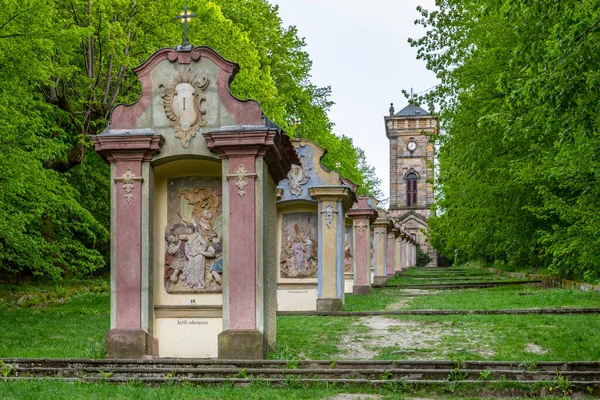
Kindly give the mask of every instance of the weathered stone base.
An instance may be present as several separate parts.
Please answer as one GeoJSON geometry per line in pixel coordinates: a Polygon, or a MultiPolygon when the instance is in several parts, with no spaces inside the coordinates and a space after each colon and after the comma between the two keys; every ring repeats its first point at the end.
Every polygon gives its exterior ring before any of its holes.
{"type": "Polygon", "coordinates": [[[388,278],[386,277],[388,276],[375,276],[373,280],[372,286],[375,287],[383,287],[386,282],[388,278]]]}
{"type": "Polygon", "coordinates": [[[386,276],[388,280],[391,279],[395,278],[396,276],[396,274],[394,273],[390,273],[392,274],[387,274],[386,276]]]}
{"type": "Polygon", "coordinates": [[[369,285],[354,285],[352,294],[355,295],[369,295],[371,290],[371,286],[369,285]]]}
{"type": "Polygon", "coordinates": [[[396,278],[397,277],[402,275],[402,270],[398,271],[396,271],[395,274],[396,278]]]}
{"type": "Polygon", "coordinates": [[[105,350],[107,359],[140,359],[158,355],[158,343],[156,339],[152,337],[142,330],[120,330],[114,329],[107,332],[105,339],[105,350]]]}
{"type": "Polygon", "coordinates": [[[266,338],[263,333],[257,330],[226,330],[218,335],[218,359],[260,360],[265,359],[268,349],[268,344],[266,338]]]}
{"type": "Polygon", "coordinates": [[[319,298],[316,302],[316,308],[317,312],[340,311],[342,310],[343,305],[343,301],[338,298],[319,298]]]}

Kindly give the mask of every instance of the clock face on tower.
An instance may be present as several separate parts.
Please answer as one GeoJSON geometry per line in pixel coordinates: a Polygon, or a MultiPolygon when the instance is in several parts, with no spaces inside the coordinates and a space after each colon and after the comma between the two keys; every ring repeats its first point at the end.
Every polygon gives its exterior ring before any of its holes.
{"type": "Polygon", "coordinates": [[[413,151],[417,148],[417,146],[416,142],[412,141],[410,141],[407,145],[407,149],[412,152],[413,151]]]}

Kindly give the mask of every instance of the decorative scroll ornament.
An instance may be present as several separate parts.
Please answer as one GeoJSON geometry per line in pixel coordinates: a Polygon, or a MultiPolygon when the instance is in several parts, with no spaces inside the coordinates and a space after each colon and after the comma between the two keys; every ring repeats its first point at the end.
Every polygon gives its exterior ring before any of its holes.
{"type": "Polygon", "coordinates": [[[356,227],[358,230],[361,237],[363,237],[366,226],[363,222],[360,222],[356,227]]]}
{"type": "Polygon", "coordinates": [[[162,96],[166,115],[170,120],[170,125],[173,129],[176,137],[180,139],[182,147],[187,148],[188,142],[195,136],[199,129],[207,124],[205,117],[206,111],[201,108],[202,104],[206,99],[202,92],[208,87],[210,81],[206,76],[199,80],[193,71],[189,70],[180,72],[166,88],[161,83],[160,88],[164,88],[165,92],[162,96]]]}
{"type": "Polygon", "coordinates": [[[304,156],[301,156],[300,159],[302,166],[292,165],[291,169],[287,176],[289,183],[290,192],[298,198],[302,193],[303,188],[301,186],[306,184],[310,180],[312,176],[312,168],[304,162],[304,156]]]}
{"type": "Polygon", "coordinates": [[[247,172],[248,172],[242,164],[239,164],[236,170],[235,171],[235,184],[238,189],[238,194],[242,199],[246,193],[244,188],[248,185],[247,180],[247,172]]]}
{"type": "Polygon", "coordinates": [[[133,191],[135,187],[135,181],[141,182],[144,180],[140,177],[137,177],[128,167],[121,177],[115,178],[115,182],[121,182],[125,193],[124,196],[128,203],[132,202],[133,195],[133,191]]]}
{"type": "Polygon", "coordinates": [[[333,220],[333,216],[334,210],[332,206],[330,205],[328,205],[325,210],[325,220],[329,229],[333,220]]]}

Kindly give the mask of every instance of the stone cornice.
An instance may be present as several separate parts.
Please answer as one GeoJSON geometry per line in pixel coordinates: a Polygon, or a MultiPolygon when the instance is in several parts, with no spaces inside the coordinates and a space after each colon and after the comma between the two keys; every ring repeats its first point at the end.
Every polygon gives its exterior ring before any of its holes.
{"type": "Polygon", "coordinates": [[[341,201],[344,212],[348,210],[354,203],[355,197],[354,192],[352,192],[350,188],[341,186],[316,186],[308,188],[310,194],[314,198],[319,201],[324,201],[328,200],[333,201],[341,201]]]}
{"type": "Polygon", "coordinates": [[[242,127],[232,127],[231,131],[223,129],[204,133],[208,148],[212,151],[216,152],[221,158],[231,158],[249,156],[260,156],[264,157],[268,167],[269,172],[276,183],[286,178],[292,164],[299,164],[300,162],[288,136],[278,131],[267,128],[245,129],[239,129],[242,127]]]}
{"type": "Polygon", "coordinates": [[[160,135],[156,133],[142,134],[104,134],[92,136],[92,140],[96,151],[106,160],[110,162],[117,160],[122,161],[150,161],[155,154],[159,153],[164,142],[164,138],[160,135]]]}
{"type": "Polygon", "coordinates": [[[165,60],[168,60],[173,63],[176,62],[180,64],[189,64],[193,61],[199,61],[202,57],[206,57],[215,63],[223,70],[233,75],[239,71],[239,65],[233,62],[226,60],[213,49],[207,46],[201,46],[193,48],[189,51],[178,51],[172,48],[164,48],[157,51],[151,55],[139,66],[132,70],[139,78],[149,73],[156,65],[165,60]]]}
{"type": "Polygon", "coordinates": [[[377,216],[375,209],[369,208],[353,208],[347,211],[347,213],[350,218],[355,219],[368,219],[371,224],[376,220],[377,216]]]}

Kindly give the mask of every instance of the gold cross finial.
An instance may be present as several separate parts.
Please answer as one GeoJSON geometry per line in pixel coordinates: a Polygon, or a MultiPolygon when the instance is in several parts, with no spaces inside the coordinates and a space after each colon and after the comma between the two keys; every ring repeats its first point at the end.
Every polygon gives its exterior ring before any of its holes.
{"type": "Polygon", "coordinates": [[[184,25],[183,43],[180,47],[179,45],[177,49],[188,50],[192,47],[188,41],[187,32],[187,25],[188,23],[192,18],[197,16],[197,14],[188,14],[188,9],[187,5],[185,6],[184,7],[184,11],[179,15],[174,18],[179,19],[181,19],[181,21],[184,25]]]}

